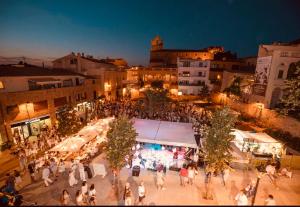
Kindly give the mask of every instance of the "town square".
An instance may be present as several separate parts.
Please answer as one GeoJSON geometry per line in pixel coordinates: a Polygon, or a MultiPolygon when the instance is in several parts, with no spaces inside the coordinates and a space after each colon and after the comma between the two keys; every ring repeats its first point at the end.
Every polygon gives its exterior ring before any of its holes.
{"type": "Polygon", "coordinates": [[[292,0],[270,0],[256,1],[244,0],[192,1],[188,0],[112,1],[25,1],[5,1],[0,2],[0,121],[0,206],[103,206],[144,205],[148,206],[173,205],[228,205],[277,206],[300,205],[300,45],[299,2],[292,0]]]}

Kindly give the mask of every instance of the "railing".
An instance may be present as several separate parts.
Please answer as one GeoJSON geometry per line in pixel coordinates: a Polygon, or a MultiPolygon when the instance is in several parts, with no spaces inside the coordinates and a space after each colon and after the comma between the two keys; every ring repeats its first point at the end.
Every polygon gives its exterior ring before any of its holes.
{"type": "Polygon", "coordinates": [[[203,86],[206,84],[200,83],[180,83],[177,85],[182,86],[203,86]]]}

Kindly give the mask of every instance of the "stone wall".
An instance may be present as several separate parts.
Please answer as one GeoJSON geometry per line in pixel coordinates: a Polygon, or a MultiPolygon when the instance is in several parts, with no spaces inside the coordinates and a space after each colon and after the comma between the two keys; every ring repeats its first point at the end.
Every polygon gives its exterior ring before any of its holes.
{"type": "Polygon", "coordinates": [[[225,94],[220,93],[218,94],[214,94],[212,97],[213,102],[218,104],[222,104],[230,106],[233,109],[242,113],[244,113],[251,117],[256,118],[261,122],[263,123],[263,125],[267,127],[280,129],[289,133],[294,136],[300,137],[300,122],[293,118],[280,115],[276,112],[273,110],[263,108],[262,105],[255,103],[248,104],[239,102],[232,99],[226,96],[225,94]]]}

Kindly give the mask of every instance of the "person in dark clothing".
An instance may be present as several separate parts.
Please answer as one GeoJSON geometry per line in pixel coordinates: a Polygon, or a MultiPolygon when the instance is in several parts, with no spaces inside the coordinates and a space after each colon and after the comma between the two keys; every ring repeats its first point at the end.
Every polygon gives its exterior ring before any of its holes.
{"type": "Polygon", "coordinates": [[[32,161],[31,161],[28,166],[28,168],[32,182],[35,182],[35,163],[32,161]]]}

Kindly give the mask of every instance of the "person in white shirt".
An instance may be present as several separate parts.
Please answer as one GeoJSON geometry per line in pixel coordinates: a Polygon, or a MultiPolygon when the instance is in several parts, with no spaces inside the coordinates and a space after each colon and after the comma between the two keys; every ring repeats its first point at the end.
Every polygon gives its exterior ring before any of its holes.
{"type": "Polygon", "coordinates": [[[89,203],[91,205],[96,205],[96,192],[94,184],[93,183],[90,187],[89,192],[89,198],[90,196],[89,203]]]}
{"type": "Polygon", "coordinates": [[[64,161],[63,161],[61,158],[58,166],[58,170],[59,174],[60,174],[64,175],[65,173],[65,169],[66,169],[64,161]]]}
{"type": "Polygon", "coordinates": [[[245,192],[246,191],[242,190],[236,195],[235,200],[237,201],[237,205],[248,205],[248,199],[246,195],[245,196],[245,192]]]}
{"type": "Polygon", "coordinates": [[[138,204],[144,205],[144,201],[143,201],[145,197],[145,190],[144,183],[142,180],[140,184],[138,187],[138,198],[139,196],[138,204]]]}
{"type": "Polygon", "coordinates": [[[271,195],[268,195],[268,197],[265,201],[265,205],[268,206],[275,206],[276,204],[275,200],[274,199],[273,195],[269,194],[271,195]]]}
{"type": "Polygon", "coordinates": [[[50,171],[48,166],[46,164],[42,172],[42,178],[44,181],[46,187],[48,187],[49,184],[48,183],[49,181],[50,185],[53,181],[49,178],[50,174],[50,171]]]}
{"type": "Polygon", "coordinates": [[[78,183],[77,178],[76,180],[74,173],[76,172],[71,169],[69,173],[69,184],[72,188],[74,184],[76,185],[78,183]]]}
{"type": "Polygon", "coordinates": [[[192,185],[193,185],[193,181],[195,176],[195,172],[194,167],[193,169],[190,165],[188,168],[188,183],[192,185]]]}
{"type": "Polygon", "coordinates": [[[81,192],[83,196],[83,200],[87,202],[88,198],[88,186],[86,182],[87,181],[83,181],[81,189],[81,192]]]}
{"type": "Polygon", "coordinates": [[[79,173],[80,177],[80,180],[85,181],[86,181],[85,173],[84,168],[84,166],[81,160],[78,164],[79,173]]]}

